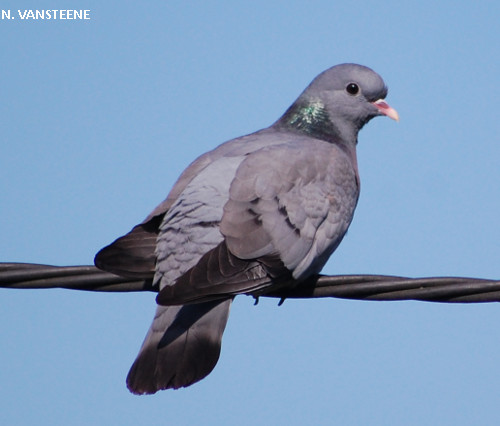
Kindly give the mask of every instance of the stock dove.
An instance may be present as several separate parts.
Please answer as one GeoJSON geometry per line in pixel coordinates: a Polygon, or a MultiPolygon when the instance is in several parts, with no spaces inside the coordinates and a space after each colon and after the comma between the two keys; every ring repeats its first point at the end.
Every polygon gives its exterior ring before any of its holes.
{"type": "Polygon", "coordinates": [[[159,289],[157,310],[153,322],[127,378],[127,385],[132,393],[149,394],[162,389],[185,387],[199,381],[211,372],[219,357],[222,336],[233,298],[239,294],[261,295],[285,286],[293,286],[319,272],[341,241],[351,222],[359,194],[359,179],[356,155],[357,133],[371,118],[382,115],[398,120],[398,113],[386,103],[387,88],[380,76],[367,67],[354,64],[343,64],[332,67],[317,76],[277,122],[267,128],[226,142],[195,160],[181,175],[166,199],[140,224],[95,255],[95,263],[98,268],[123,276],[148,280],[159,289]]]}

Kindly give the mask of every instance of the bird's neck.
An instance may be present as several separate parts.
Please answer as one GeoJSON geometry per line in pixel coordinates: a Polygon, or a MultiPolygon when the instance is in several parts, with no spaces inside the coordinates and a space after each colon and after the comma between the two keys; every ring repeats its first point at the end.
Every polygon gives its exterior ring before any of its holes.
{"type": "Polygon", "coordinates": [[[357,135],[344,134],[341,127],[334,124],[330,118],[327,110],[322,102],[318,100],[303,101],[299,99],[289,108],[276,124],[279,127],[299,132],[315,138],[338,144],[345,144],[349,141],[357,142],[357,135]]]}

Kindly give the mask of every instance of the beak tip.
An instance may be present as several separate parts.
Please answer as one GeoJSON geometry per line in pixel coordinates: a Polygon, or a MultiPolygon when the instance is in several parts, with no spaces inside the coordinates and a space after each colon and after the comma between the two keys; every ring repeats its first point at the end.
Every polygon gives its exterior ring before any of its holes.
{"type": "Polygon", "coordinates": [[[398,122],[400,121],[399,115],[397,111],[393,108],[388,105],[383,99],[380,99],[372,103],[378,109],[379,113],[388,117],[398,122]]]}

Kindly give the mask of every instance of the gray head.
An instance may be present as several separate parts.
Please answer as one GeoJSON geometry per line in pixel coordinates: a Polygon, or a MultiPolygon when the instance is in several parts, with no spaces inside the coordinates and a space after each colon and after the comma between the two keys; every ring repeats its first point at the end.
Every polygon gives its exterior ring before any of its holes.
{"type": "Polygon", "coordinates": [[[396,120],[399,118],[397,112],[384,101],[388,91],[387,87],[381,77],[368,67],[355,64],[341,64],[328,69],[316,77],[276,124],[277,126],[306,133],[312,136],[331,141],[349,144],[356,144],[358,131],[372,118],[381,115],[385,115],[396,120]]]}

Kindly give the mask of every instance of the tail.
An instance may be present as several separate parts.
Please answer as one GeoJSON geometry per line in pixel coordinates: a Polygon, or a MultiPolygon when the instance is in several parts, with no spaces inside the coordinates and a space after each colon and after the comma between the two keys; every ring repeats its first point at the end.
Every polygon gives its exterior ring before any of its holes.
{"type": "Polygon", "coordinates": [[[164,389],[186,387],[202,379],[212,371],[218,360],[221,347],[221,341],[228,317],[232,299],[220,300],[190,305],[178,306],[158,306],[155,317],[137,357],[129,372],[127,379],[127,386],[132,393],[139,394],[151,394],[164,389]]]}

